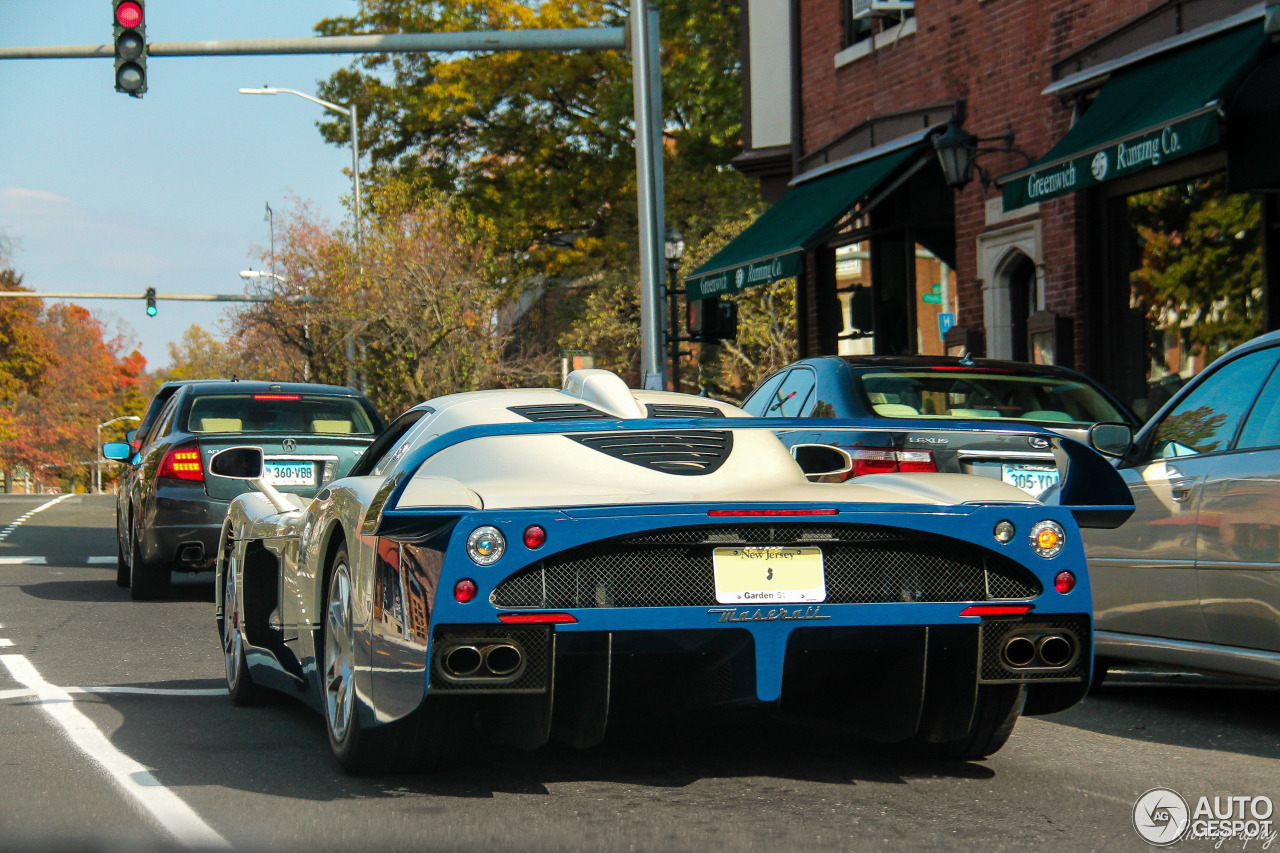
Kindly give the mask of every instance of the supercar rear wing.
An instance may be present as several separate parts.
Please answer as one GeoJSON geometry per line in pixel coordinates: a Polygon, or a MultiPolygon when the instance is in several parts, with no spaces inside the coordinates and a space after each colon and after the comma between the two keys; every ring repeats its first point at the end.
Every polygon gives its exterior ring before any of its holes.
{"type": "MultiPolygon", "coordinates": [[[[410,452],[399,472],[384,483],[372,501],[361,532],[374,535],[423,516],[422,509],[399,510],[400,500],[416,472],[435,454],[468,441],[501,436],[610,434],[639,433],[769,430],[775,433],[794,431],[820,432],[825,435],[841,431],[864,435],[901,433],[918,429],[919,424],[878,419],[737,418],[654,418],[639,420],[606,420],[483,424],[447,431],[410,452]]],[[[1061,475],[1060,483],[1040,500],[1045,505],[1067,507],[1080,527],[1113,528],[1123,523],[1134,511],[1134,502],[1121,476],[1101,454],[1082,443],[1038,427],[995,427],[978,423],[930,423],[931,432],[973,432],[1042,438],[1051,448],[1061,475]]],[[[473,511],[479,507],[461,500],[455,508],[437,507],[439,515],[473,511]]]]}

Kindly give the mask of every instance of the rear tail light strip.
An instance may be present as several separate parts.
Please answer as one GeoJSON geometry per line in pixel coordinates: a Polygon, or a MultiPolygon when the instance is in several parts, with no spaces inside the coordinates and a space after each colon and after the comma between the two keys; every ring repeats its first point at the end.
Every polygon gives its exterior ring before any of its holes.
{"type": "Polygon", "coordinates": [[[852,448],[850,452],[852,466],[847,478],[877,473],[920,472],[937,472],[937,467],[932,452],[925,450],[895,450],[891,448],[852,448]]]}
{"type": "Polygon", "coordinates": [[[159,468],[158,477],[190,481],[204,481],[204,474],[201,461],[199,448],[195,445],[171,448],[164,457],[159,468]]]}

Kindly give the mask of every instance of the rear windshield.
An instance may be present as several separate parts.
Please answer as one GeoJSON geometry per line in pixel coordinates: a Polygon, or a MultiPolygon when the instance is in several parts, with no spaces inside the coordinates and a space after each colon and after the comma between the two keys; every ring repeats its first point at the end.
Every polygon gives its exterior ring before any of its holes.
{"type": "Polygon", "coordinates": [[[371,435],[376,431],[368,414],[358,401],[352,398],[288,393],[262,393],[254,394],[196,396],[192,402],[188,416],[187,431],[194,433],[272,433],[346,435],[371,435]]]}
{"type": "Polygon", "coordinates": [[[1068,379],[1045,376],[1025,376],[995,372],[947,369],[894,372],[864,373],[859,376],[863,390],[877,415],[894,418],[1015,419],[1048,423],[1092,424],[1101,421],[1125,422],[1126,418],[1103,396],[1090,386],[1068,379]]]}

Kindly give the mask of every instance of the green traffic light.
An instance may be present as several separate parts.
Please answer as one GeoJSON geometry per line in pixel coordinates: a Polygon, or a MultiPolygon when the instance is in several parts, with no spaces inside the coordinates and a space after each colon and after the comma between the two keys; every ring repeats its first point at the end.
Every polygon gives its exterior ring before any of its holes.
{"type": "Polygon", "coordinates": [[[157,313],[157,308],[154,304],[146,306],[146,312],[148,316],[155,316],[157,313]]]}
{"type": "Polygon", "coordinates": [[[156,291],[154,287],[146,288],[144,296],[146,304],[146,314],[150,317],[156,316],[157,312],[156,299],[156,291]]]}

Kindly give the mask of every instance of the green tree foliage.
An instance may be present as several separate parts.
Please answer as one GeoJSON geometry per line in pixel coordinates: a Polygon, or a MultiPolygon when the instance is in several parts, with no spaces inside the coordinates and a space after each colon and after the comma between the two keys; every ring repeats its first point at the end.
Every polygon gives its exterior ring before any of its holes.
{"type": "MultiPolygon", "coordinates": [[[[1130,275],[1136,303],[1146,310],[1149,325],[1158,328],[1174,324],[1185,325],[1192,346],[1209,362],[1233,346],[1260,334],[1263,330],[1261,222],[1259,202],[1255,196],[1225,193],[1223,176],[1215,175],[1129,197],[1129,214],[1141,243],[1140,267],[1130,275]]],[[[1158,340],[1151,356],[1163,362],[1158,340]]]]}
{"type": "MultiPolygon", "coordinates": [[[[523,273],[589,272],[634,261],[636,240],[634,117],[630,61],[618,52],[562,52],[369,55],[329,79],[320,87],[323,98],[358,104],[363,117],[362,148],[371,154],[375,181],[389,171],[461,197],[474,212],[496,223],[497,253],[516,256],[523,273]],[[572,250],[548,244],[552,234],[576,237],[572,250]]],[[[725,165],[740,149],[739,5],[725,0],[671,0],[661,5],[661,27],[668,219],[694,235],[707,230],[723,210],[740,211],[758,196],[753,183],[725,165]]],[[[598,0],[449,0],[365,0],[357,16],[324,20],[316,28],[323,35],[607,26],[625,26],[629,3],[598,0]]],[[[321,125],[327,140],[347,145],[348,125],[338,120],[321,125]]]]}

